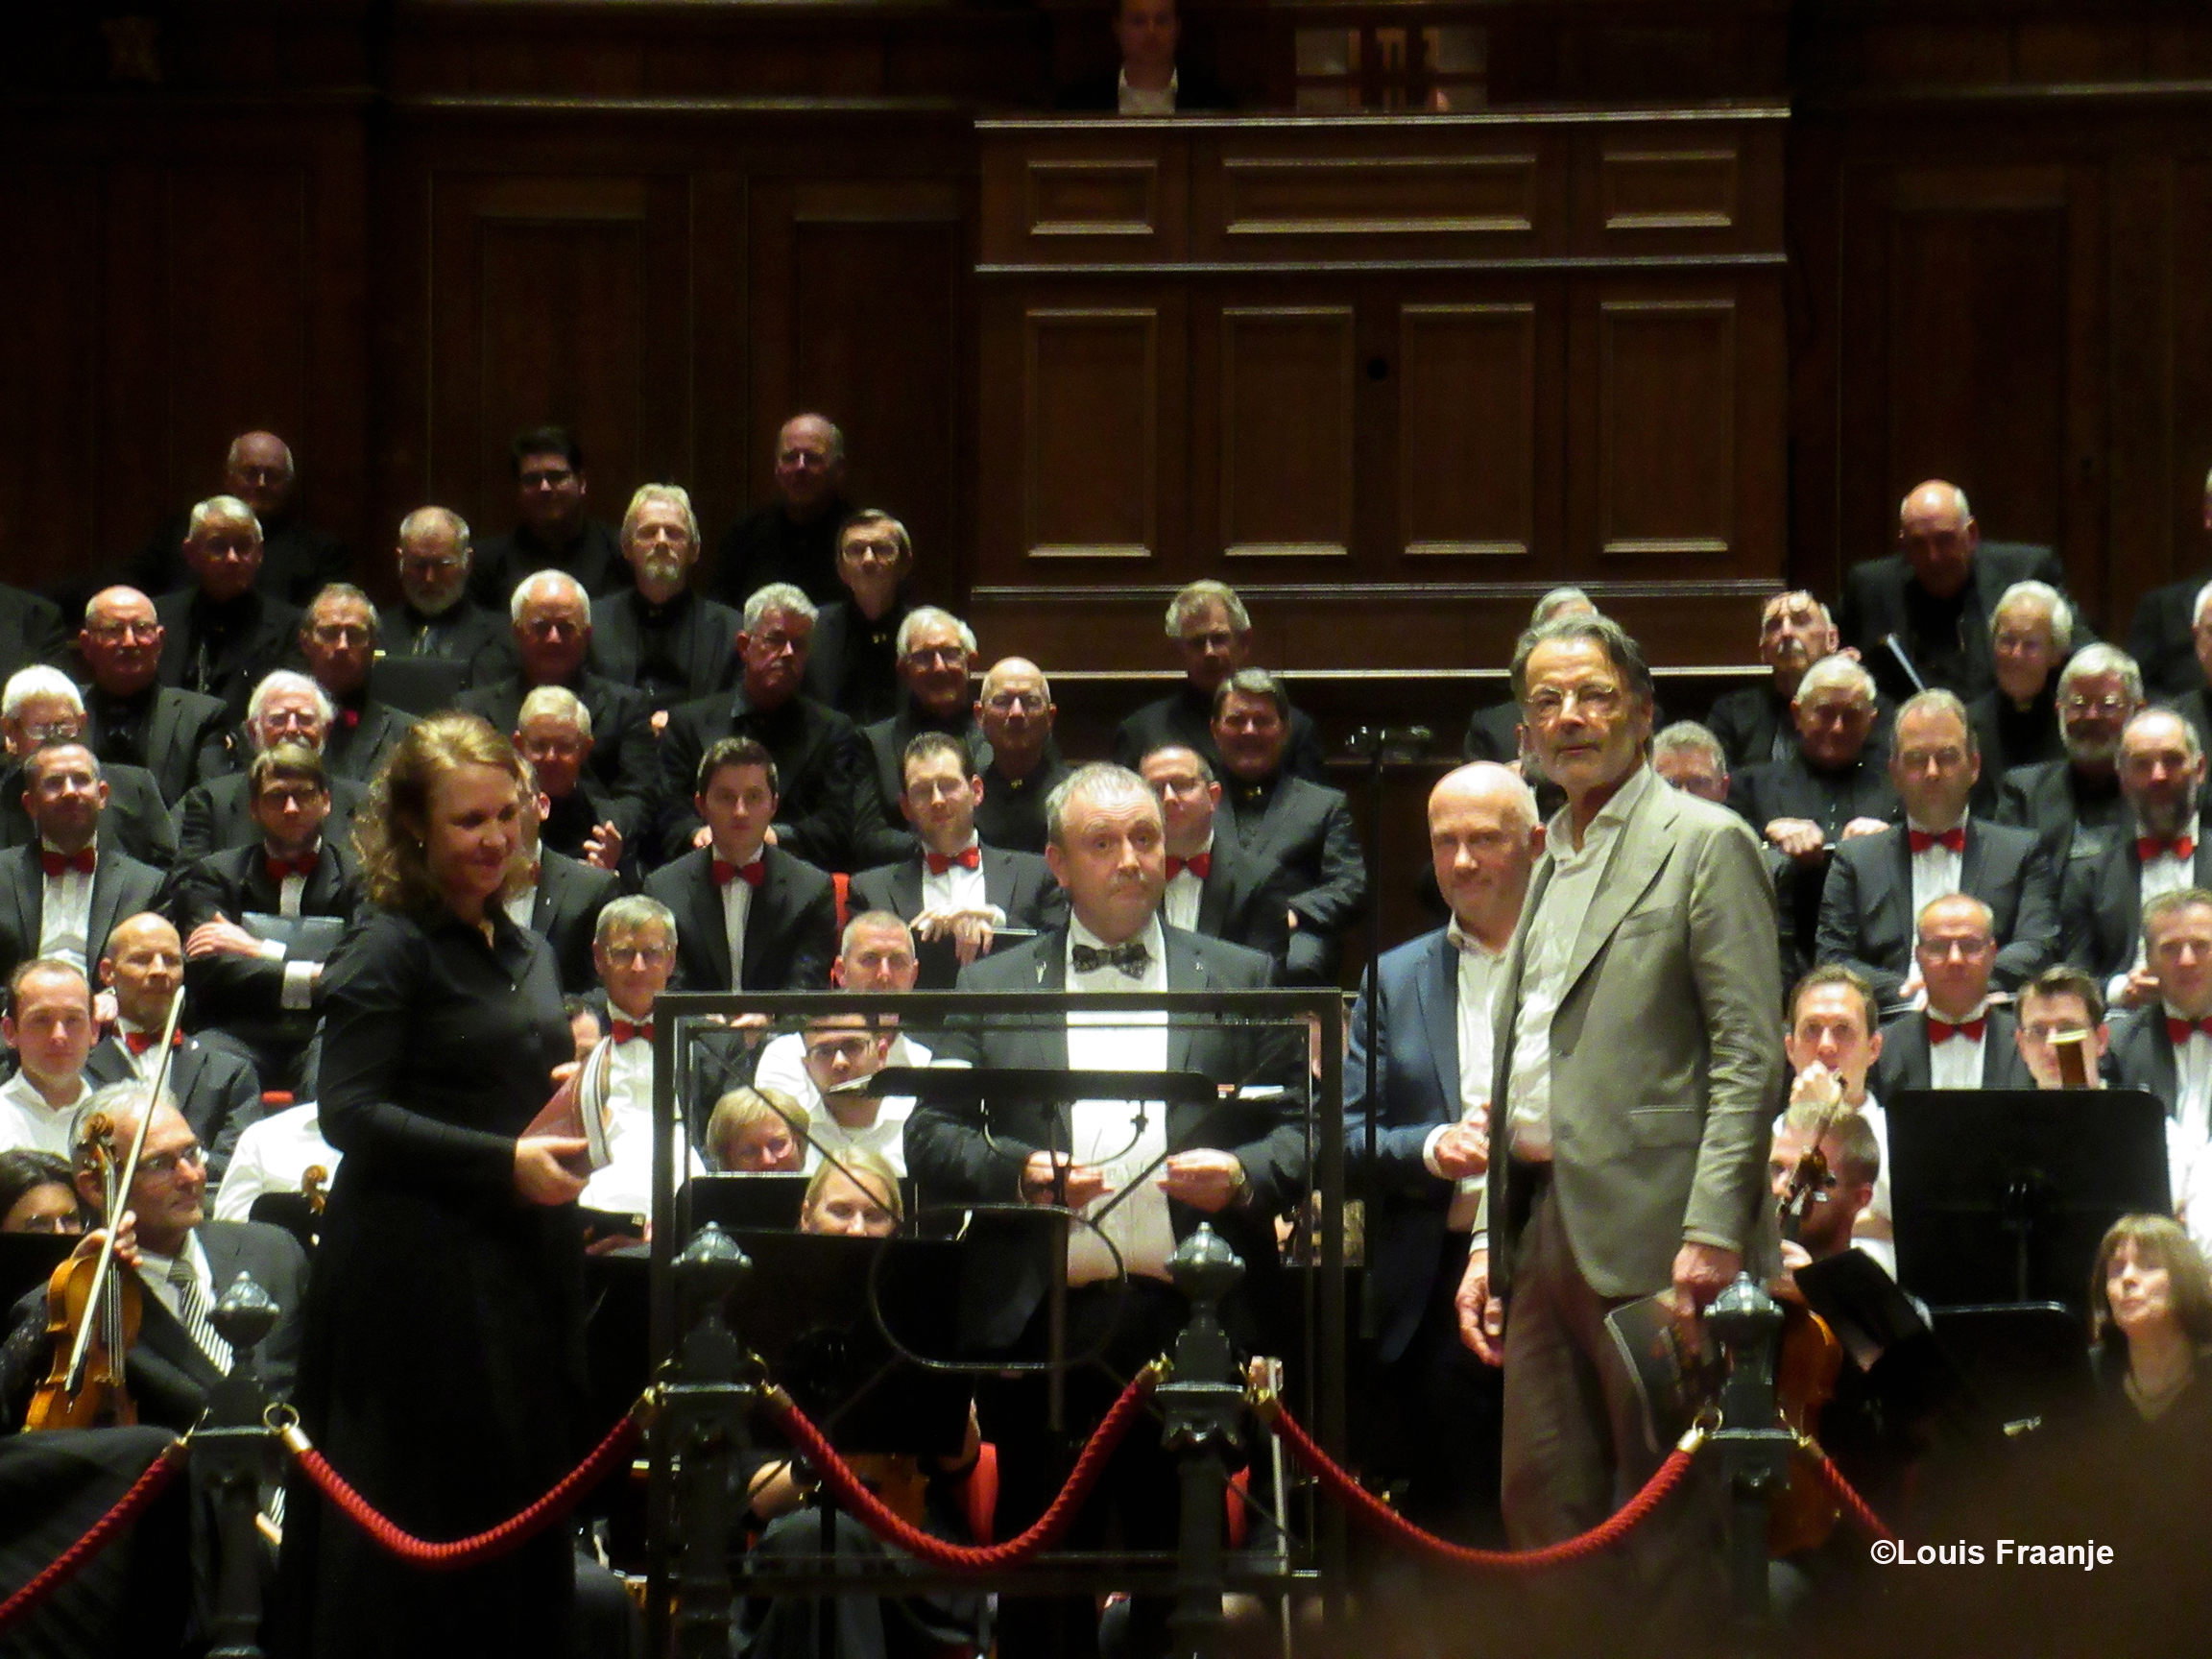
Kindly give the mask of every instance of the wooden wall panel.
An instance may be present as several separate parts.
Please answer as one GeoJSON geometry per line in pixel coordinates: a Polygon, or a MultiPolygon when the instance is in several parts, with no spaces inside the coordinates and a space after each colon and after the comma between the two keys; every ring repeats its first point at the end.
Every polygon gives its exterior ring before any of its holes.
{"type": "Polygon", "coordinates": [[[1537,548],[1539,355],[1536,306],[1531,301],[1495,303],[1408,303],[1399,310],[1399,458],[1400,539],[1407,555],[1533,556],[1537,548]]]}
{"type": "Polygon", "coordinates": [[[0,261],[0,317],[36,320],[0,332],[0,579],[19,583],[40,581],[48,569],[113,543],[108,504],[100,491],[81,486],[98,476],[102,340],[99,314],[100,177],[92,166],[12,165],[0,169],[0,217],[24,250],[89,250],[91,260],[22,256],[0,261]]]}
{"type": "Polygon", "coordinates": [[[1089,557],[1157,561],[1161,546],[1162,319],[1152,307],[1031,308],[1024,316],[1021,403],[1025,430],[1021,475],[1023,552],[1028,559],[1089,557]]]}
{"type": "Polygon", "coordinates": [[[1596,316],[1595,455],[1588,478],[1597,551],[1605,558],[1657,558],[1688,574],[1726,565],[1738,541],[1738,303],[1733,297],[1670,299],[1599,298],[1596,316]]]}
{"type": "Polygon", "coordinates": [[[1292,556],[1346,557],[1351,551],[1355,507],[1354,311],[1350,306],[1228,306],[1221,309],[1218,337],[1220,392],[1218,546],[1231,559],[1292,556]]]}

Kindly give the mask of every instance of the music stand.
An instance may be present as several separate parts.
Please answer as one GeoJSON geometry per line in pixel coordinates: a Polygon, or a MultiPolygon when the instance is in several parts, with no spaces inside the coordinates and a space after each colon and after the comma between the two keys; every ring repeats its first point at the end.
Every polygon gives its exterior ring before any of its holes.
{"type": "Polygon", "coordinates": [[[2142,1091],[1907,1091],[1886,1104],[1899,1283],[1936,1307],[2058,1301],[2080,1312],[2098,1246],[2112,1222],[2127,1213],[2170,1214],[2165,1108],[2142,1091]]]}

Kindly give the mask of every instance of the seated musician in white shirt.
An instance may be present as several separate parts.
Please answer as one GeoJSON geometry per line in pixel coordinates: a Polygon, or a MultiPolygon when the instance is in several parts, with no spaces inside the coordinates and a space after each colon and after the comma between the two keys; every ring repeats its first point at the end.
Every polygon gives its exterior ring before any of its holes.
{"type": "MultiPolygon", "coordinates": [[[[608,1000],[607,1039],[610,1043],[606,1127],[611,1163],[591,1175],[580,1201],[585,1208],[642,1215],[651,1212],[653,1152],[654,1002],[668,986],[677,959],[677,927],[672,912],[658,901],[643,895],[615,899],[598,913],[592,958],[608,1000]]],[[[705,1167],[692,1156],[688,1166],[698,1173],[705,1167]]]]}
{"type": "MultiPolygon", "coordinates": [[[[843,929],[838,955],[831,964],[830,980],[834,988],[859,993],[904,993],[915,989],[920,968],[911,928],[894,913],[869,910],[851,917],[843,929]]],[[[762,1091],[775,1091],[804,1103],[813,1086],[805,1070],[805,1046],[801,1032],[788,1032],[771,1040],[762,1050],[753,1082],[762,1091]]],[[[897,1028],[896,1015],[878,1016],[878,1023],[894,1029],[884,1063],[893,1068],[926,1067],[931,1063],[931,1049],[897,1028]]]]}
{"type": "Polygon", "coordinates": [[[0,1150],[31,1148],[67,1157],[72,1153],[72,1116],[91,1093],[82,1072],[96,1036],[90,988],[82,971],[65,962],[41,959],[24,963],[10,978],[6,1013],[0,1017],[0,1035],[17,1057],[20,1069],[0,1090],[0,1150]]]}

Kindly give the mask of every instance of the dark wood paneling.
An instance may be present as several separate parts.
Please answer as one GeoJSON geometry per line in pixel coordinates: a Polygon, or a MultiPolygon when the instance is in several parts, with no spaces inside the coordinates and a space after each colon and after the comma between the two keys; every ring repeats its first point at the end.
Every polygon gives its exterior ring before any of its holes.
{"type": "Polygon", "coordinates": [[[1217,323],[1219,399],[1219,520],[1213,537],[1221,554],[1231,560],[1278,557],[1345,558],[1351,550],[1354,511],[1354,312],[1350,306],[1224,306],[1217,323]]]}
{"type": "Polygon", "coordinates": [[[1598,554],[1605,558],[1659,557],[1678,563],[1684,573],[1726,562],[1737,547],[1738,306],[1732,296],[1695,299],[1599,298],[1595,321],[1597,452],[1589,471],[1598,554]]]}
{"type": "Polygon", "coordinates": [[[18,583],[42,580],[49,570],[114,544],[113,517],[102,493],[84,486],[97,477],[102,399],[99,251],[102,245],[100,174],[93,166],[12,165],[0,169],[0,215],[24,250],[87,250],[90,261],[29,256],[0,260],[0,316],[37,323],[0,329],[0,577],[18,583]]]}
{"type": "MultiPolygon", "coordinates": [[[[1540,451],[1557,441],[1538,428],[1539,349],[1536,303],[1527,301],[1497,303],[1410,303],[1401,307],[1399,326],[1400,535],[1406,554],[1418,557],[1463,555],[1523,559],[1536,553],[1540,451]]],[[[1544,365],[1555,375],[1562,364],[1544,365]]]]}
{"type": "Polygon", "coordinates": [[[1163,351],[1179,351],[1180,339],[1163,342],[1161,313],[1153,307],[1029,309],[1024,316],[1021,403],[1025,433],[1020,477],[1023,552],[1028,559],[1079,558],[1156,560],[1161,542],[1160,480],[1163,351]]]}

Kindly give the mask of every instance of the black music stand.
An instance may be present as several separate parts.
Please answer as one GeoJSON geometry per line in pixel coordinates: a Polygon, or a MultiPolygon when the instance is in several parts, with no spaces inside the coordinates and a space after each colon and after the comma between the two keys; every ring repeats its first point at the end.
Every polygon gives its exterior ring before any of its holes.
{"type": "Polygon", "coordinates": [[[2165,1107],[2152,1095],[2133,1091],[1910,1091],[1886,1103],[1899,1283],[1935,1307],[2059,1302],[2078,1311],[2085,1307],[2086,1282],[2103,1236],[2114,1220],[2128,1213],[2170,1213],[2165,1107]]]}

